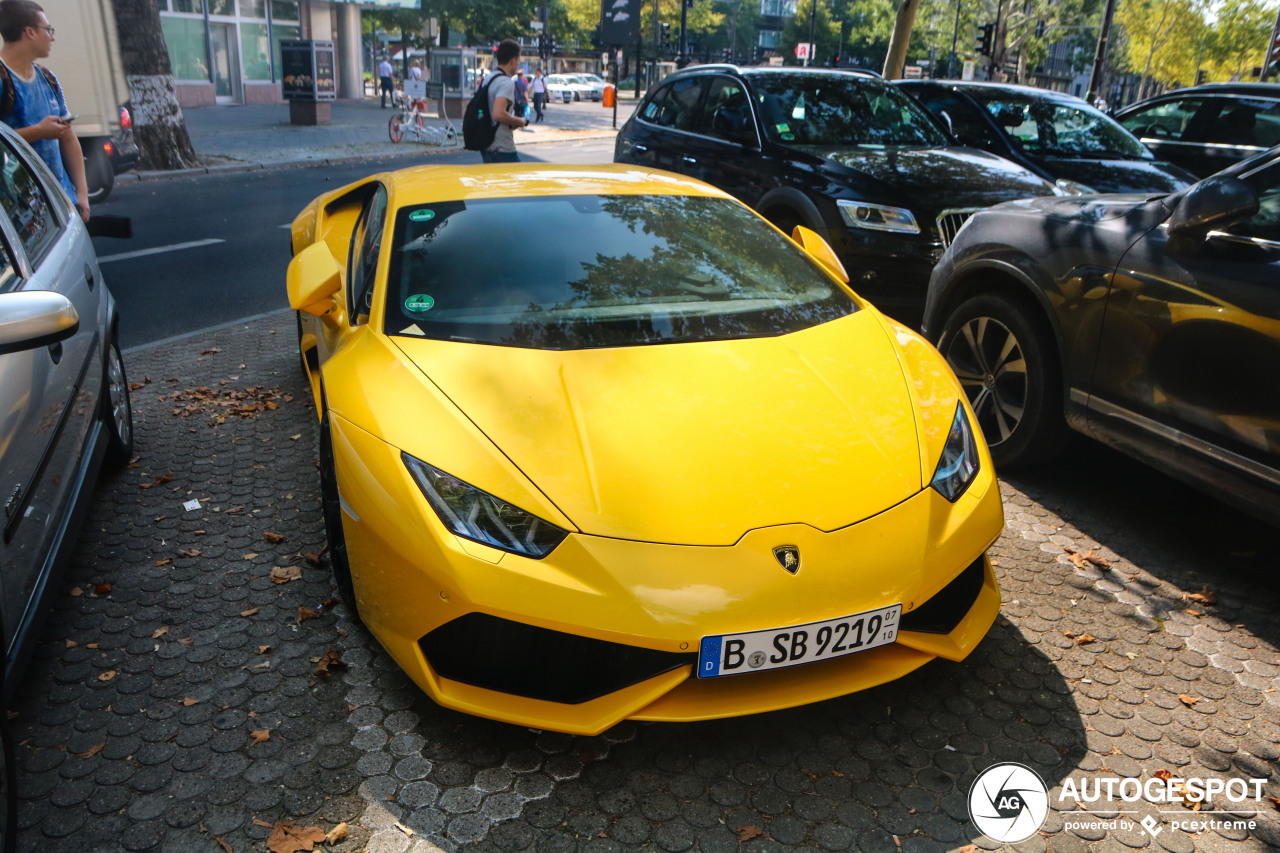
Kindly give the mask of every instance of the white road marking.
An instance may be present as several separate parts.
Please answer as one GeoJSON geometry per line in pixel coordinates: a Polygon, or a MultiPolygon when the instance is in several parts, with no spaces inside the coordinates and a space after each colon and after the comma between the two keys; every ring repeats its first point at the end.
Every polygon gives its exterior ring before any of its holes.
{"type": "Polygon", "coordinates": [[[226,241],[223,239],[213,238],[176,244],[99,257],[97,262],[100,264],[131,259],[145,256],[221,243],[226,241]]]}

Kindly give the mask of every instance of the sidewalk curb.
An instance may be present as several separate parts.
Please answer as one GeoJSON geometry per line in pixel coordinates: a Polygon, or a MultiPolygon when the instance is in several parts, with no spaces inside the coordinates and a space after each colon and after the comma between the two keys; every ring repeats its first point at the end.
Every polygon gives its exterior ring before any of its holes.
{"type": "MultiPolygon", "coordinates": [[[[424,145],[395,152],[359,155],[311,160],[301,160],[276,163],[241,163],[223,164],[168,171],[136,171],[115,175],[116,184],[133,183],[210,175],[324,166],[343,165],[357,162],[401,158],[418,155],[436,156],[449,152],[466,150],[459,147],[429,147],[424,145]]],[[[585,131],[570,138],[541,140],[537,139],[517,140],[519,145],[538,144],[556,144],[595,139],[604,139],[616,136],[617,130],[606,132],[585,131]]]]}

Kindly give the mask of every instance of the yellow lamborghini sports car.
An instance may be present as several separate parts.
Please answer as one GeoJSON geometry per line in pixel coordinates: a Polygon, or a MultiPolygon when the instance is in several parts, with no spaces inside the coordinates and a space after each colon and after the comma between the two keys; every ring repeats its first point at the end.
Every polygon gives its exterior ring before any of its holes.
{"type": "Polygon", "coordinates": [[[847,694],[898,678],[936,657],[962,660],[988,631],[1001,602],[986,551],[1003,527],[1002,505],[989,456],[959,383],[933,347],[853,294],[838,260],[819,235],[799,227],[791,239],[728,195],[695,180],[636,167],[432,166],[373,176],[315,199],[294,221],[287,294],[300,319],[300,349],[317,402],[324,515],[337,588],[399,665],[441,706],[541,729],[593,735],[624,720],[689,721],[768,711],[847,694]]]}

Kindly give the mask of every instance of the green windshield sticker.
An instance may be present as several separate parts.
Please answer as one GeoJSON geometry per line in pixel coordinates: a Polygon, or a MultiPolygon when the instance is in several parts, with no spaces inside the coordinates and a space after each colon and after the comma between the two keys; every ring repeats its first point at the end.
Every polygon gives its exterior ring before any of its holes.
{"type": "Polygon", "coordinates": [[[786,134],[790,132],[789,124],[785,123],[778,123],[776,127],[777,132],[781,134],[786,134]]]}
{"type": "Polygon", "coordinates": [[[795,135],[791,133],[787,132],[780,133],[780,138],[784,141],[794,141],[795,135]]]}
{"type": "Polygon", "coordinates": [[[409,220],[417,222],[428,221],[434,218],[435,212],[429,209],[420,209],[414,211],[409,214],[409,220]]]}
{"type": "Polygon", "coordinates": [[[405,302],[404,306],[407,311],[417,313],[429,311],[434,307],[434,300],[431,296],[424,294],[417,294],[409,297],[405,302]]]}

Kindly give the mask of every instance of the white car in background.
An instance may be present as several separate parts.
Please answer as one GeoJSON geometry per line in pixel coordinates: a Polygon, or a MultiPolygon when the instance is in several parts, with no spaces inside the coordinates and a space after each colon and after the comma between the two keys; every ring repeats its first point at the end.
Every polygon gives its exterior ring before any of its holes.
{"type": "Polygon", "coordinates": [[[559,74],[557,75],[551,75],[547,78],[551,84],[562,87],[570,93],[570,98],[565,100],[581,101],[589,98],[589,90],[585,83],[578,80],[574,75],[566,74],[559,74]]]}
{"type": "Polygon", "coordinates": [[[577,99],[574,90],[563,75],[549,75],[545,78],[548,94],[548,101],[567,103],[577,99]]]}
{"type": "Polygon", "coordinates": [[[582,98],[597,101],[602,101],[605,85],[605,81],[595,74],[583,73],[568,76],[586,87],[582,98]]]}

